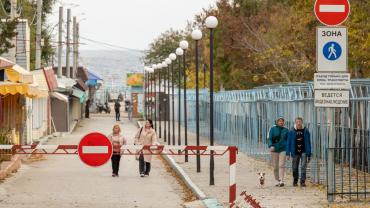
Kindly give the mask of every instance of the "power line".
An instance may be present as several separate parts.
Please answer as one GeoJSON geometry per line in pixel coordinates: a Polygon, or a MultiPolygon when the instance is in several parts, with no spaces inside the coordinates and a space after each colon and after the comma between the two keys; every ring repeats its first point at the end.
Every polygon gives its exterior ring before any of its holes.
{"type": "Polygon", "coordinates": [[[95,40],[88,38],[80,36],[80,38],[91,42],[103,45],[109,46],[114,48],[128,50],[132,50],[141,52],[144,50],[134,49],[130,48],[116,45],[100,41],[95,40]]]}

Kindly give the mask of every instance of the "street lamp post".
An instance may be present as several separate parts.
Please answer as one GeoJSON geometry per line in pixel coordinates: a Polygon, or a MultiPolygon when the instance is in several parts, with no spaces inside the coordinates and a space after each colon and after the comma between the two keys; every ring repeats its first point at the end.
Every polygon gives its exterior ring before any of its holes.
{"type": "Polygon", "coordinates": [[[156,102],[158,104],[158,108],[156,104],[156,113],[158,109],[158,111],[157,116],[158,114],[158,119],[155,120],[159,122],[159,138],[161,138],[161,110],[160,105],[161,107],[160,103],[161,99],[160,101],[161,94],[161,68],[163,67],[161,63],[160,66],[157,71],[158,71],[158,100],[157,102],[157,97],[156,95],[156,102]],[[159,104],[158,102],[158,101],[159,101],[159,104]]]}
{"type": "Polygon", "coordinates": [[[168,99],[167,103],[166,118],[168,122],[168,145],[171,145],[170,132],[170,111],[171,113],[170,104],[170,65],[172,62],[170,58],[166,58],[166,63],[168,64],[167,71],[167,84],[168,94],[167,99],[168,99]]]}
{"type": "MultiPolygon", "coordinates": [[[[178,62],[178,145],[181,145],[181,60],[179,57],[178,62]]],[[[176,55],[178,56],[182,56],[184,53],[183,49],[179,48],[177,48],[176,51],[176,55]]]]}
{"type": "Polygon", "coordinates": [[[150,79],[150,118],[153,122],[153,73],[157,67],[157,65],[155,64],[153,64],[149,75],[150,79]]]}
{"type": "MultiPolygon", "coordinates": [[[[163,78],[164,88],[164,97],[163,101],[165,101],[162,103],[167,104],[167,91],[166,76],[167,78],[166,74],[168,65],[166,64],[164,68],[163,78]]],[[[167,116],[168,110],[166,106],[164,109],[164,143],[167,142],[167,116]]]]}
{"type": "MultiPolygon", "coordinates": [[[[206,18],[205,23],[206,27],[210,30],[210,145],[213,146],[214,144],[214,123],[213,119],[214,113],[214,103],[213,90],[214,92],[213,85],[213,38],[213,31],[218,26],[218,22],[217,18],[213,16],[210,16],[206,18]]],[[[210,160],[210,185],[214,185],[214,153],[215,152],[211,151],[210,160]]]]}
{"type": "Polygon", "coordinates": [[[146,120],[147,116],[147,96],[148,98],[147,93],[147,85],[148,87],[147,77],[148,71],[147,73],[148,67],[144,67],[144,105],[145,103],[144,110],[144,116],[146,120]]]}
{"type": "MultiPolygon", "coordinates": [[[[179,45],[182,50],[183,48],[183,69],[184,87],[184,127],[185,139],[185,143],[186,147],[188,145],[187,134],[187,90],[187,85],[186,66],[186,51],[188,48],[188,43],[186,40],[182,40],[179,45]]],[[[189,151],[185,150],[185,162],[188,162],[188,152],[189,151]]]]}
{"type": "MultiPolygon", "coordinates": [[[[158,90],[157,87],[156,77],[156,73],[154,73],[154,79],[155,93],[154,91],[155,98],[154,102],[155,116],[154,115],[155,123],[154,121],[155,127],[155,131],[158,132],[158,125],[157,121],[161,119],[157,119],[160,118],[160,110],[157,105],[157,97],[160,97],[157,95],[157,91],[158,92],[160,93],[160,89],[158,90]]],[[[160,63],[158,64],[157,65],[157,70],[156,70],[159,74],[161,67],[162,69],[162,64],[160,63]]],[[[160,135],[160,133],[158,134],[160,135]]],[[[158,136],[160,137],[162,136],[158,136]]]]}
{"type": "MultiPolygon", "coordinates": [[[[199,41],[202,37],[202,32],[199,30],[197,29],[193,31],[191,35],[193,40],[195,40],[195,53],[196,73],[196,145],[198,146],[200,145],[199,134],[199,59],[198,43],[199,41]]],[[[200,153],[198,149],[197,152],[196,160],[197,168],[197,172],[201,172],[200,153]]]]}
{"type": "Polygon", "coordinates": [[[173,65],[175,60],[176,60],[176,55],[175,53],[171,53],[169,56],[169,57],[172,61],[171,67],[172,85],[172,145],[175,145],[175,131],[174,114],[175,111],[174,106],[174,80],[175,78],[174,73],[174,69],[173,65]]]}
{"type": "MultiPolygon", "coordinates": [[[[161,75],[162,71],[160,71],[159,83],[159,93],[160,91],[159,98],[160,102],[158,108],[159,106],[159,126],[160,136],[162,131],[161,127],[162,121],[163,120],[162,111],[163,104],[161,97],[161,86],[162,88],[161,79],[161,75]]],[[[162,63],[162,69],[166,70],[167,66],[168,66],[166,62],[164,60],[162,63]]],[[[164,132],[164,142],[166,142],[166,132],[164,132]]],[[[164,119],[164,128],[166,124],[166,122],[165,124],[166,119],[164,119]]],[[[163,93],[165,96],[165,85],[164,88],[164,93],[163,93]]],[[[166,114],[166,108],[164,108],[165,110],[164,114],[166,114]]],[[[165,99],[163,100],[164,102],[165,100],[165,99]]],[[[164,77],[163,78],[165,81],[164,77]]],[[[164,97],[163,95],[162,97],[164,97]]]]}

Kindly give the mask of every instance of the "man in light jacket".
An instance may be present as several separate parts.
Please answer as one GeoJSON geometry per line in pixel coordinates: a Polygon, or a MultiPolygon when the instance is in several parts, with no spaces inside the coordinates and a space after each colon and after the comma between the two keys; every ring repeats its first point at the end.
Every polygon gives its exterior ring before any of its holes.
{"type": "Polygon", "coordinates": [[[299,117],[295,119],[295,124],[293,128],[289,131],[288,135],[287,148],[287,153],[288,161],[291,156],[293,158],[292,162],[293,176],[294,180],[293,183],[293,187],[298,185],[299,174],[298,171],[300,162],[301,164],[301,170],[300,183],[301,187],[305,187],[306,173],[307,164],[311,158],[311,148],[310,133],[308,129],[303,126],[303,118],[299,117]]]}

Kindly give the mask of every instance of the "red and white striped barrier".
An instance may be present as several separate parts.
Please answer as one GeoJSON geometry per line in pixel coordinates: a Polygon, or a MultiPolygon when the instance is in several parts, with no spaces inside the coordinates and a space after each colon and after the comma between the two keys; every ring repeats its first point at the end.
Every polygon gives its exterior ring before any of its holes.
{"type": "MultiPolygon", "coordinates": [[[[236,167],[237,147],[233,146],[178,146],[156,145],[122,145],[120,154],[125,155],[136,155],[140,154],[155,155],[159,155],[163,154],[170,155],[185,155],[185,151],[187,155],[200,155],[204,156],[214,154],[212,155],[221,156],[228,152],[229,152],[229,204],[231,208],[235,205],[236,195],[236,167]]],[[[49,155],[57,154],[71,154],[78,155],[78,145],[0,145],[0,155],[4,153],[9,153],[10,150],[14,154],[51,154],[49,155]],[[8,150],[4,151],[1,150],[8,150]]],[[[82,150],[85,154],[104,154],[107,150],[107,146],[84,146],[82,150]]]]}
{"type": "MultiPolygon", "coordinates": [[[[228,152],[231,147],[225,146],[178,146],[156,145],[121,145],[121,155],[153,154],[154,155],[164,154],[171,155],[183,155],[187,150],[189,155],[210,155],[212,150],[214,155],[223,155],[228,152]],[[146,152],[142,153],[144,149],[146,152]],[[196,152],[199,151],[199,153],[196,152]]],[[[77,154],[78,145],[0,145],[0,150],[12,150],[14,154],[77,154]]],[[[107,150],[106,146],[84,146],[82,151],[88,154],[97,154],[102,153],[107,150]]]]}

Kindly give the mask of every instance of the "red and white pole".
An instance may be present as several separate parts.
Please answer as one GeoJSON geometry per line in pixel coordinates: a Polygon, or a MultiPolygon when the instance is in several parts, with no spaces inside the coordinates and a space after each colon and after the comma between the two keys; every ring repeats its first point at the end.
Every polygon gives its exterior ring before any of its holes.
{"type": "Polygon", "coordinates": [[[230,208],[231,208],[235,205],[236,197],[236,165],[237,151],[237,147],[233,146],[229,147],[229,187],[229,204],[230,208]]]}

